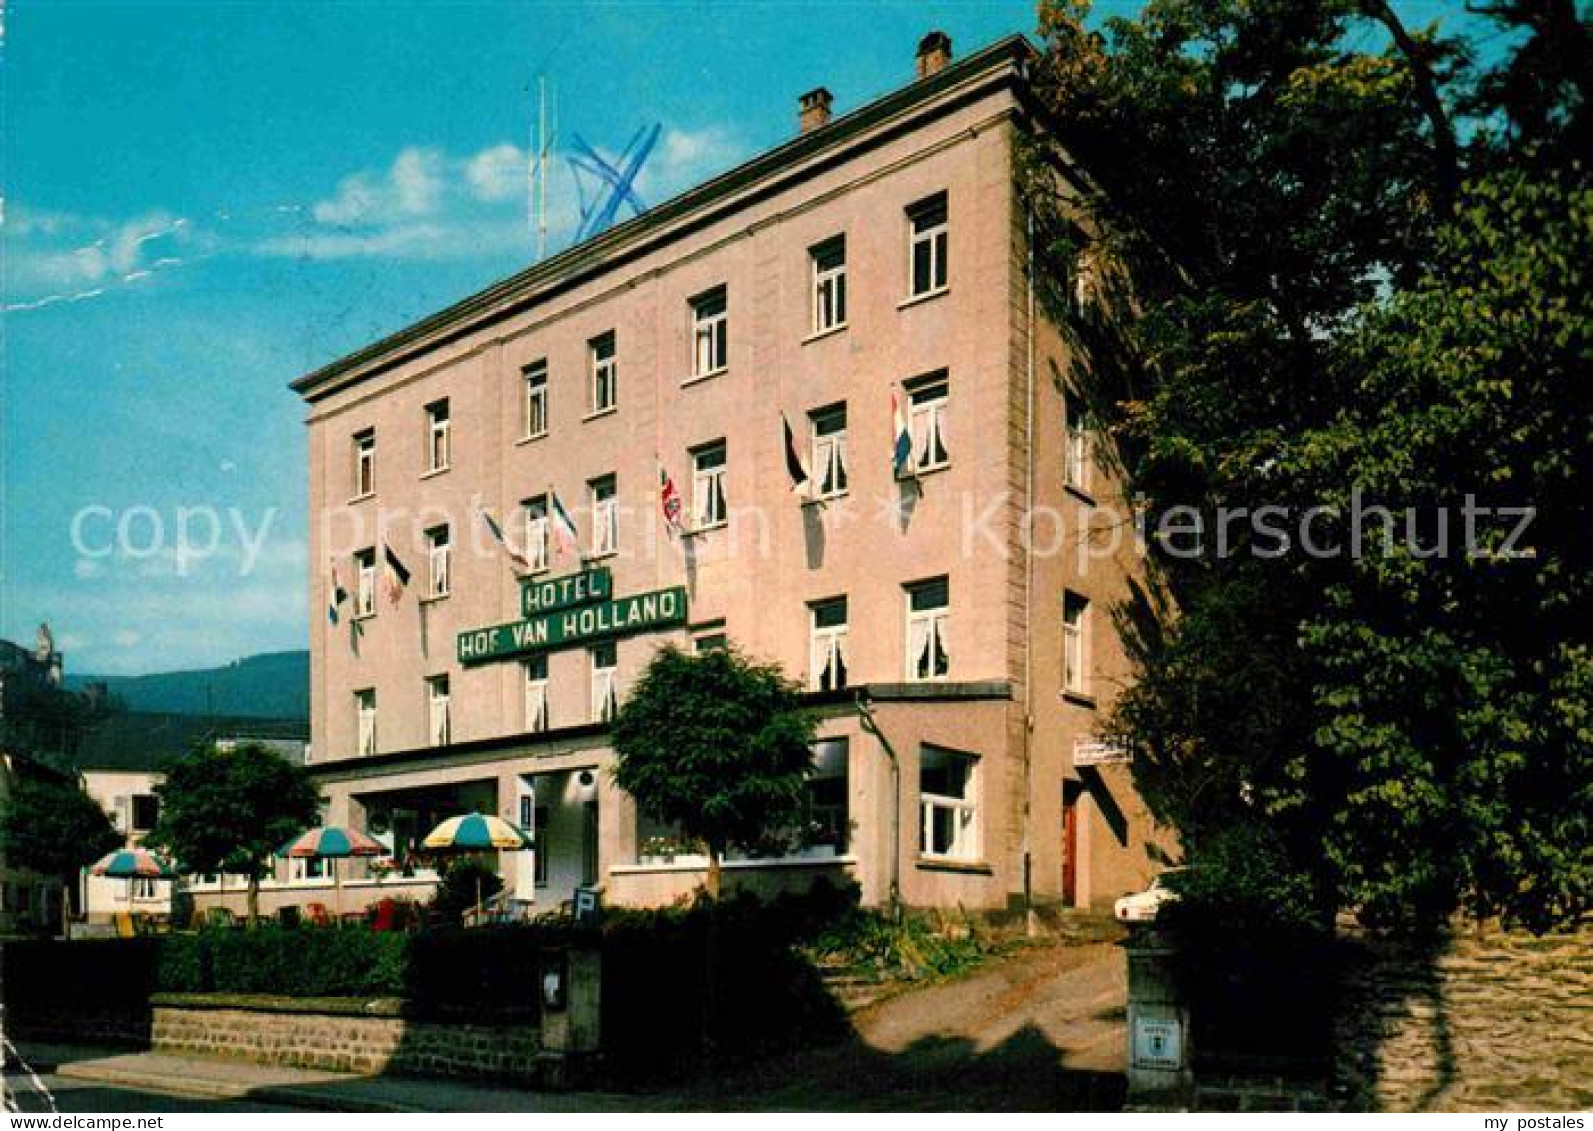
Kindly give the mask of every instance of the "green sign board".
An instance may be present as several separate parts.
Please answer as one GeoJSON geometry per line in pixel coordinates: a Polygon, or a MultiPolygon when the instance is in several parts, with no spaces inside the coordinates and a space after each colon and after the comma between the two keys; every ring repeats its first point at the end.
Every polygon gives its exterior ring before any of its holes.
{"type": "Polygon", "coordinates": [[[539,614],[606,599],[612,597],[612,579],[608,568],[596,568],[557,578],[522,582],[521,603],[522,616],[529,618],[539,614]]]}
{"type": "Polygon", "coordinates": [[[470,665],[577,646],[602,639],[632,634],[685,623],[687,616],[687,599],[685,587],[676,587],[540,613],[518,622],[463,632],[457,636],[457,653],[460,664],[470,665]]]}

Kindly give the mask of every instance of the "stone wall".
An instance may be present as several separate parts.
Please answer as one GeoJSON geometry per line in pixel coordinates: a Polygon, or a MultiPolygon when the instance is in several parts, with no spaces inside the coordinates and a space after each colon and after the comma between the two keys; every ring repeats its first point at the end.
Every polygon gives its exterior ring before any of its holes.
{"type": "Polygon", "coordinates": [[[1352,1110],[1421,1111],[1525,1110],[1530,1111],[1572,1111],[1593,1109],[1593,1032],[1588,1023],[1593,994],[1593,924],[1578,931],[1542,937],[1496,931],[1484,936],[1464,932],[1429,950],[1363,941],[1348,964],[1336,1027],[1335,1105],[1352,1110]]]}
{"type": "Polygon", "coordinates": [[[246,1007],[178,1005],[155,1002],[150,1032],[150,1048],[163,1053],[244,1060],[252,1063],[372,1074],[381,1073],[494,1079],[527,1083],[533,1079],[541,1046],[539,1027],[534,1023],[515,1025],[448,1024],[419,1021],[398,1016],[396,1008],[382,1010],[387,1016],[251,1005],[246,1007]]]}

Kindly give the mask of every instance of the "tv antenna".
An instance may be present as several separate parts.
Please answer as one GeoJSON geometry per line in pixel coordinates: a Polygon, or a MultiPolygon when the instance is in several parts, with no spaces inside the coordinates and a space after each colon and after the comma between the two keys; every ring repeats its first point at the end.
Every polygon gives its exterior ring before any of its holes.
{"type": "Polygon", "coordinates": [[[661,134],[661,124],[641,126],[617,157],[611,163],[578,135],[573,136],[573,151],[566,158],[575,176],[579,202],[580,220],[574,239],[578,243],[608,228],[614,221],[621,207],[628,206],[636,216],[648,208],[635,189],[635,182],[661,134]],[[589,187],[588,179],[597,182],[589,187]]]}
{"type": "Polygon", "coordinates": [[[527,188],[527,210],[528,226],[535,235],[537,261],[546,257],[547,228],[546,193],[549,158],[552,154],[556,135],[556,127],[549,131],[549,109],[546,77],[538,75],[538,114],[532,130],[527,188]]]}

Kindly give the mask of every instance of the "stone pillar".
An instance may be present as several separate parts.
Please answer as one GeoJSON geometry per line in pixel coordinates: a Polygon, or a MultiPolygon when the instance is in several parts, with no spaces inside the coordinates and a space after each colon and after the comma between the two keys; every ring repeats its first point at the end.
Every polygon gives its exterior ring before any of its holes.
{"type": "Polygon", "coordinates": [[[543,957],[541,973],[543,995],[542,1002],[541,1051],[537,1057],[539,1083],[545,1087],[558,1089],[578,1087],[591,1079],[601,1045],[601,953],[594,947],[575,946],[561,952],[549,952],[543,957]]]}
{"type": "Polygon", "coordinates": [[[1170,1109],[1188,1108],[1193,1092],[1189,1010],[1178,988],[1174,970],[1175,949],[1156,932],[1139,929],[1124,945],[1128,966],[1128,1103],[1131,1108],[1170,1109]]]}

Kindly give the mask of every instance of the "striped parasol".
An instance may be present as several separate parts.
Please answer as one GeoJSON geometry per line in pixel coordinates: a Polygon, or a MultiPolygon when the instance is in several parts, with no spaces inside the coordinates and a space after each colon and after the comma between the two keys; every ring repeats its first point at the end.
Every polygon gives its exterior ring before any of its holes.
{"type": "Polygon", "coordinates": [[[333,859],[351,857],[370,857],[386,855],[388,850],[381,844],[362,832],[339,826],[325,826],[310,829],[294,837],[276,851],[278,857],[333,859]]]}
{"type": "Polygon", "coordinates": [[[532,839],[513,825],[497,816],[474,813],[447,819],[431,831],[422,842],[424,848],[434,850],[477,851],[504,850],[514,851],[533,848],[532,839]]]}
{"type": "Polygon", "coordinates": [[[176,875],[176,869],[167,861],[144,847],[135,847],[113,851],[94,863],[89,869],[92,874],[116,878],[171,878],[176,875]]]}

